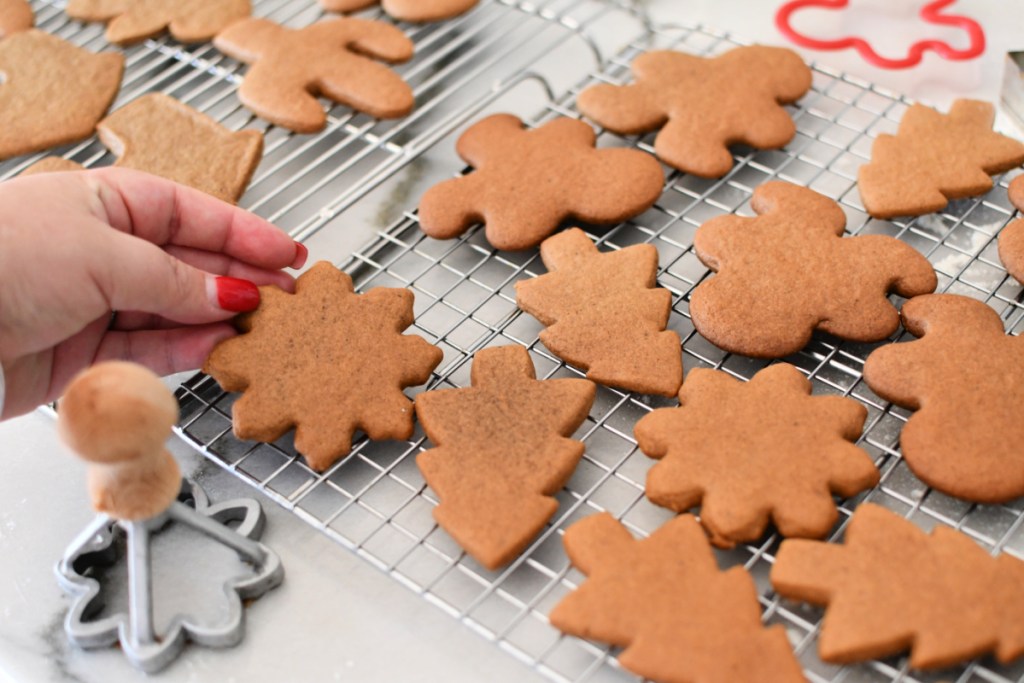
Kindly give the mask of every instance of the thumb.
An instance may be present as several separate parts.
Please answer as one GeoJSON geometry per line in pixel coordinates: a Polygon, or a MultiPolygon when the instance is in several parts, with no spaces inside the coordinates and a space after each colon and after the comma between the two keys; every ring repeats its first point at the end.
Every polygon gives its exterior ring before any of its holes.
{"type": "Polygon", "coordinates": [[[111,310],[137,311],[154,314],[182,324],[201,324],[229,319],[238,313],[254,310],[260,303],[259,289],[252,281],[214,275],[198,269],[172,256],[156,245],[125,233],[110,231],[111,249],[97,251],[91,267],[93,279],[111,310]]]}

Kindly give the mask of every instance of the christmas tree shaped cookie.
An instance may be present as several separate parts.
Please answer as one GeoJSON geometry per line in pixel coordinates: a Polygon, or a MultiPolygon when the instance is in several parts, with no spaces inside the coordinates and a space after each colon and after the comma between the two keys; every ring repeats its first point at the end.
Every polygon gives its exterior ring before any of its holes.
{"type": "Polygon", "coordinates": [[[743,143],[761,149],[781,148],[793,138],[797,127],[781,105],[798,101],[811,86],[811,71],[794,51],[782,48],[761,46],[737,47],[717,57],[706,58],[668,50],[648,52],[637,57],[631,67],[637,83],[624,86],[600,84],[587,89],[578,98],[577,106],[582,113],[604,127],[620,134],[641,134],[661,129],[655,141],[655,151],[660,159],[674,168],[703,177],[720,177],[730,171],[733,161],[728,145],[743,143]]]}
{"type": "Polygon", "coordinates": [[[679,394],[680,407],[658,409],[641,419],[634,428],[638,444],[645,454],[661,460],[648,473],[646,493],[653,502],[681,513],[701,503],[700,519],[716,546],[729,547],[738,542],[753,542],[762,536],[770,517],[782,535],[819,538],[826,535],[838,518],[832,492],[847,498],[876,485],[880,476],[869,455],[852,444],[860,435],[868,412],[858,401],[836,396],[811,396],[811,384],[794,366],[778,363],[758,372],[749,382],[742,382],[719,370],[693,369],[679,394]]]}
{"type": "Polygon", "coordinates": [[[1004,664],[1024,654],[1024,562],[1005,554],[994,558],[967,536],[948,527],[938,526],[929,534],[898,515],[874,504],[859,505],[846,531],[843,545],[803,540],[784,540],[771,572],[771,581],[777,592],[784,597],[827,606],[819,643],[819,654],[826,662],[845,663],[885,657],[911,649],[910,663],[913,668],[941,668],[991,652],[1004,664]]]}
{"type": "Polygon", "coordinates": [[[573,228],[549,238],[542,243],[540,253],[549,274],[516,283],[517,305],[549,327],[540,333],[540,340],[558,357],[587,371],[587,377],[597,382],[633,391],[671,396],[677,392],[682,381],[682,364],[680,340],[676,332],[666,331],[671,305],[671,292],[656,287],[658,256],[656,248],[649,244],[634,245],[618,251],[601,253],[581,229],[573,228]]]}
{"type": "Polygon", "coordinates": [[[806,681],[782,626],[763,627],[756,585],[748,572],[739,566],[720,572],[705,535],[691,514],[672,519],[644,540],[635,540],[627,530],[606,512],[583,519],[565,531],[564,543],[572,563],[589,578],[575,591],[562,600],[549,615],[550,622],[563,632],[625,648],[618,660],[627,670],[660,683],[798,683],[806,681]]]}
{"type": "Polygon", "coordinates": [[[935,272],[925,257],[905,243],[882,234],[842,238],[846,216],[836,202],[811,190],[775,180],[758,186],[750,204],[758,216],[752,219],[729,214],[706,222],[697,231],[693,246],[701,261],[719,274],[699,284],[691,295],[690,311],[694,325],[703,336],[725,350],[754,357],[777,358],[797,352],[809,342],[815,329],[846,339],[863,342],[879,341],[894,333],[899,325],[899,313],[886,296],[891,292],[907,297],[933,292],[937,283],[935,272]]]}
{"type": "Polygon", "coordinates": [[[871,353],[864,365],[864,378],[871,389],[882,398],[914,411],[900,434],[901,452],[909,467],[924,482],[945,493],[976,502],[1003,503],[1024,495],[1024,344],[1024,337],[1006,335],[1001,317],[985,303],[959,295],[939,294],[919,297],[907,302],[902,309],[903,325],[921,340],[884,346],[871,353]]]}
{"type": "Polygon", "coordinates": [[[374,60],[400,64],[412,58],[414,48],[411,40],[395,26],[383,22],[346,18],[324,20],[301,29],[290,29],[261,18],[253,18],[234,23],[215,37],[214,45],[225,54],[251,65],[238,92],[243,104],[265,120],[300,133],[316,133],[324,128],[328,117],[317,97],[322,96],[378,118],[401,118],[412,110],[414,103],[413,90],[393,71],[374,60]]]}
{"type": "Polygon", "coordinates": [[[373,439],[408,439],[413,433],[413,405],[401,389],[425,383],[442,359],[442,351],[419,337],[401,333],[413,323],[413,293],[405,289],[375,288],[364,294],[355,294],[351,278],[327,262],[319,262],[297,279],[295,295],[272,286],[260,287],[261,303],[257,310],[240,318],[241,335],[223,342],[214,349],[203,368],[227,391],[245,392],[232,407],[235,434],[242,439],[273,442],[295,426],[295,446],[315,471],[323,471],[350,452],[353,433],[359,428],[373,439]]]}
{"type": "Polygon", "coordinates": [[[990,190],[993,185],[990,174],[1006,171],[1024,163],[1024,143],[992,131],[996,108],[988,102],[972,100],[956,100],[947,115],[924,105],[915,104],[904,113],[896,135],[881,134],[873,144],[870,162],[859,169],[858,186],[864,206],[873,217],[882,218],[930,213],[944,209],[950,200],[980,195],[990,190]]]}
{"type": "Polygon", "coordinates": [[[588,123],[568,118],[553,119],[533,130],[524,130],[522,121],[509,114],[495,114],[474,124],[457,141],[457,154],[477,170],[467,175],[442,182],[429,189],[421,199],[418,215],[421,229],[434,239],[456,238],[477,222],[485,222],[487,242],[499,250],[523,250],[536,246],[570,217],[596,224],[615,224],[649,209],[661,194],[664,178],[661,166],[649,155],[633,149],[596,149],[596,134],[588,123]]]}
{"type": "Polygon", "coordinates": [[[30,30],[17,33],[0,41],[0,160],[58,145],[78,141],[91,135],[116,95],[120,84],[124,66],[124,57],[119,54],[94,54],[56,37],[38,30],[30,30]]]}
{"type": "MultiPolygon", "coordinates": [[[[999,257],[1007,271],[1020,282],[1024,283],[1024,218],[1019,218],[1005,227],[999,235],[998,248],[999,257]]],[[[1009,198],[1013,205],[1020,211],[1024,212],[1024,174],[1014,179],[1009,188],[1009,198]]]]}
{"type": "Polygon", "coordinates": [[[488,569],[496,569],[514,559],[543,528],[559,506],[553,496],[568,481],[583,454],[585,445],[569,438],[584,421],[595,397],[595,384],[581,379],[537,380],[529,352],[521,346],[508,346],[482,350],[473,357],[471,388],[431,391],[416,396],[416,410],[423,428],[436,447],[421,454],[416,463],[441,501],[434,511],[435,519],[469,554],[488,569]]]}
{"type": "Polygon", "coordinates": [[[159,35],[168,30],[176,40],[185,43],[196,43],[210,40],[220,31],[235,22],[249,16],[251,12],[251,0],[69,0],[66,9],[68,16],[79,21],[90,22],[109,22],[106,32],[107,41],[120,45],[130,45],[159,35]]]}
{"type": "Polygon", "coordinates": [[[368,8],[380,4],[386,13],[399,20],[418,23],[437,21],[454,17],[464,13],[478,4],[479,0],[320,0],[320,4],[325,10],[333,12],[352,12],[368,8]]]}

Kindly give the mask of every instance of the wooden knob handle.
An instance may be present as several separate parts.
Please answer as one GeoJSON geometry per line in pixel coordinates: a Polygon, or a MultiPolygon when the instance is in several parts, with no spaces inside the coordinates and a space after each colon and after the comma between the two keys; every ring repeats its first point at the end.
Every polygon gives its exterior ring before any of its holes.
{"type": "Polygon", "coordinates": [[[83,372],[72,381],[58,405],[58,429],[63,440],[77,455],[89,463],[88,482],[94,508],[117,519],[132,520],[146,519],[162,512],[175,500],[180,488],[180,471],[174,459],[164,446],[178,417],[178,406],[174,397],[157,376],[142,366],[123,362],[110,362],[97,365],[83,372]]]}

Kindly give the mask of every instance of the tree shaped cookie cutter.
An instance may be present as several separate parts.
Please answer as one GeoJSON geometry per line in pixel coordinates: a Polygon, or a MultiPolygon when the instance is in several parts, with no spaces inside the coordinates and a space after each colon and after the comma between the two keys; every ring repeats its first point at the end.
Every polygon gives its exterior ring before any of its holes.
{"type": "Polygon", "coordinates": [[[775,18],[776,27],[788,39],[799,46],[820,50],[841,50],[853,47],[868,62],[877,67],[896,70],[915,67],[921,63],[925,52],[932,51],[948,60],[960,61],[973,59],[983,54],[986,44],[985,33],[978,22],[966,16],[944,14],[943,10],[957,0],[935,0],[924,5],[918,14],[924,22],[937,26],[954,26],[968,33],[969,43],[966,48],[958,49],[943,40],[927,39],[913,43],[902,58],[888,58],[879,54],[872,45],[868,37],[848,36],[832,40],[818,39],[800,32],[792,25],[792,15],[808,6],[829,9],[843,9],[849,5],[850,0],[791,0],[780,7],[775,18]]]}
{"type": "Polygon", "coordinates": [[[119,645],[133,665],[150,674],[173,663],[188,640],[200,645],[221,648],[237,645],[244,636],[243,600],[254,600],[281,583],[285,572],[278,556],[258,540],[266,522],[262,508],[254,499],[239,499],[211,505],[202,488],[181,479],[176,465],[162,445],[177,414],[176,402],[157,377],[140,367],[125,363],[107,363],[85,372],[72,384],[60,405],[59,424],[64,440],[84,458],[95,464],[90,466],[89,483],[95,507],[101,512],[70,545],[55,569],[59,583],[73,601],[64,623],[67,636],[74,645],[88,649],[119,645]],[[151,538],[172,522],[185,525],[234,551],[253,571],[227,579],[223,585],[228,614],[217,624],[202,624],[178,613],[163,634],[156,632],[151,538]],[[105,606],[100,582],[90,571],[115,564],[122,559],[128,564],[128,610],[96,618],[105,606]],[[132,420],[141,425],[129,440],[84,427],[104,423],[114,409],[130,413],[120,421],[132,420]],[[101,441],[105,451],[97,458],[96,443],[101,441]],[[120,458],[129,442],[132,456],[120,458]],[[119,551],[122,537],[125,541],[124,558],[119,551]],[[145,447],[154,444],[158,447],[147,453],[145,447]],[[137,434],[148,434],[149,444],[137,434]],[[171,486],[171,499],[164,493],[171,486]],[[130,400],[135,410],[125,407],[130,400]]]}

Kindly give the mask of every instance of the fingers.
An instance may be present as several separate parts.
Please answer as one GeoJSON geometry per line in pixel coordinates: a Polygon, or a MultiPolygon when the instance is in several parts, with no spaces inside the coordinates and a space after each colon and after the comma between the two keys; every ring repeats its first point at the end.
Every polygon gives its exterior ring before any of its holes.
{"type": "Polygon", "coordinates": [[[258,267],[230,257],[224,254],[210,252],[194,248],[175,246],[168,246],[163,249],[171,255],[198,269],[210,273],[248,280],[259,286],[274,285],[288,292],[293,292],[295,285],[295,277],[279,270],[271,270],[258,267]]]}
{"type": "Polygon", "coordinates": [[[83,176],[98,200],[98,217],[120,231],[132,234],[158,245],[174,245],[224,254],[234,259],[260,268],[275,270],[287,267],[300,268],[306,260],[307,251],[279,229],[255,215],[198,191],[152,175],[121,168],[106,168],[89,172],[83,176]]]}
{"type": "Polygon", "coordinates": [[[97,350],[93,363],[111,360],[124,360],[142,364],[160,375],[167,375],[200,368],[216,344],[237,334],[227,322],[167,330],[150,330],[131,332],[110,331],[104,336],[97,350]]]}

